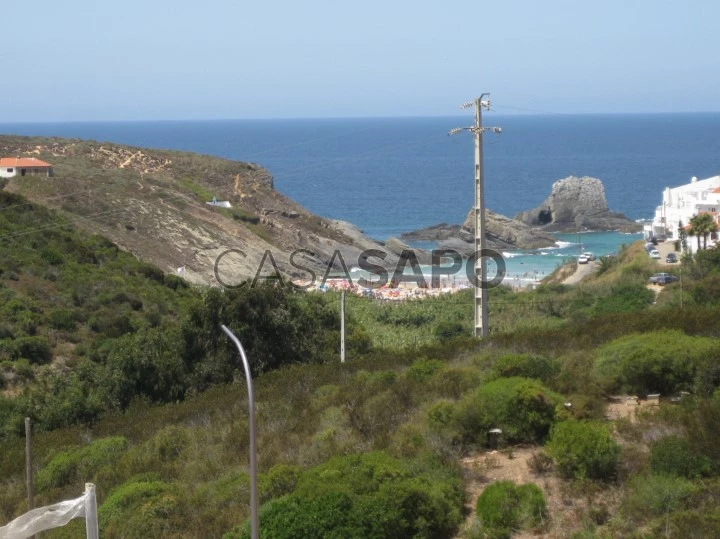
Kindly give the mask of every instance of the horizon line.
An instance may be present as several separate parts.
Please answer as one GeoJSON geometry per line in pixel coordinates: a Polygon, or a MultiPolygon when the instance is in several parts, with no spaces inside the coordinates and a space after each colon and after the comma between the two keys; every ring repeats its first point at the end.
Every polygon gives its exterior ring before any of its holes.
{"type": "MultiPolygon", "coordinates": [[[[166,123],[199,122],[278,121],[367,120],[410,119],[443,118],[460,118],[469,115],[459,111],[451,114],[404,115],[388,116],[380,115],[358,116],[308,116],[286,117],[227,117],[142,119],[88,119],[56,120],[22,120],[0,121],[0,125],[47,124],[82,124],[105,123],[166,123]]],[[[548,116],[652,116],[707,115],[718,115],[720,111],[626,112],[563,112],[536,111],[529,109],[521,109],[525,112],[500,112],[490,109],[491,117],[525,117],[548,116]]],[[[500,108],[515,108],[498,106],[500,108]]]]}

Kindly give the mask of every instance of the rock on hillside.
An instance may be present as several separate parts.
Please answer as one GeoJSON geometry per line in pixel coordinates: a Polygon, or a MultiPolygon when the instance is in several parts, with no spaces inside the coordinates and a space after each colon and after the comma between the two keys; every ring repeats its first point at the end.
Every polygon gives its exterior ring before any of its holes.
{"type": "Polygon", "coordinates": [[[640,230],[642,226],[619,213],[610,212],[606,201],[604,185],[600,179],[589,177],[577,177],[571,176],[557,181],[553,184],[551,193],[545,201],[536,208],[517,214],[516,219],[532,227],[540,227],[545,230],[556,232],[575,232],[585,230],[619,230],[627,232],[635,232],[640,230]]]}
{"type": "Polygon", "coordinates": [[[168,272],[181,272],[187,280],[200,284],[216,284],[215,263],[220,256],[219,273],[224,284],[236,284],[255,275],[262,262],[263,277],[274,273],[267,251],[280,271],[288,276],[309,278],[309,272],[296,267],[310,268],[320,276],[324,275],[328,262],[334,258],[334,268],[339,271],[343,267],[334,252],[339,249],[347,266],[356,265],[361,252],[369,248],[382,249],[389,253],[385,263],[394,264],[399,253],[372,240],[350,225],[316,216],[275,190],[270,173],[259,165],[184,152],[138,148],[115,144],[55,138],[0,136],[0,155],[33,155],[54,165],[54,176],[50,178],[37,176],[16,177],[9,180],[6,189],[23,195],[32,201],[60,211],[64,222],[70,222],[90,233],[104,235],[122,248],[168,272]],[[232,203],[230,209],[206,204],[214,198],[232,203]],[[300,248],[301,252],[291,262],[290,255],[300,248]],[[230,249],[237,250],[221,258],[230,249]]]}

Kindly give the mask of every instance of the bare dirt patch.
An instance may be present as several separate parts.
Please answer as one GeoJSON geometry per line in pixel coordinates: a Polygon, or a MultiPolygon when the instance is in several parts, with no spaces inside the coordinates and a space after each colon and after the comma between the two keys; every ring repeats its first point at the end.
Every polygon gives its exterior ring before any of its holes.
{"type": "Polygon", "coordinates": [[[553,473],[539,475],[533,472],[529,464],[531,458],[543,449],[539,447],[516,447],[511,450],[493,451],[478,453],[462,459],[461,464],[466,476],[468,499],[466,505],[468,516],[459,537],[463,537],[475,521],[475,508],[478,498],[484,489],[493,482],[505,480],[512,481],[517,484],[534,483],[543,490],[549,512],[553,520],[543,535],[530,532],[523,532],[513,536],[518,538],[529,537],[560,537],[564,534],[560,530],[578,527],[587,506],[586,501],[574,499],[568,495],[565,483],[553,473]]]}

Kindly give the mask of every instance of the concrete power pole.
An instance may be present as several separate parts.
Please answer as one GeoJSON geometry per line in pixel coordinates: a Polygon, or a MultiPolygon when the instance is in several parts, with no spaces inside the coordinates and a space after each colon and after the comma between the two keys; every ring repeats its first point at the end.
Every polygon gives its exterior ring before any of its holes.
{"type": "Polygon", "coordinates": [[[475,191],[474,214],[475,236],[475,251],[477,258],[475,262],[475,276],[480,282],[480,286],[475,286],[474,331],[475,337],[487,338],[489,329],[488,308],[487,267],[486,258],[482,256],[485,252],[485,214],[484,191],[483,142],[482,135],[484,131],[492,131],[499,134],[502,130],[497,127],[482,127],[482,109],[490,110],[489,93],[484,93],[473,102],[466,103],[460,108],[469,108],[474,106],[475,112],[475,126],[464,128],[456,128],[450,131],[451,135],[464,130],[470,131],[474,134],[475,146],[475,191]]]}

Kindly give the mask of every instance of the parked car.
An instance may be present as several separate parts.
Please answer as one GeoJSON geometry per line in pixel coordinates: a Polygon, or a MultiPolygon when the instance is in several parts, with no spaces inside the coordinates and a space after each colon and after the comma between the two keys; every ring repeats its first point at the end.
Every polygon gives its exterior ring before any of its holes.
{"type": "Polygon", "coordinates": [[[581,254],[586,257],[588,260],[589,261],[593,261],[596,259],[595,255],[591,252],[585,252],[581,254]]]}
{"type": "Polygon", "coordinates": [[[652,249],[654,250],[650,251],[649,256],[653,259],[661,259],[661,256],[658,250],[652,249]]]}
{"type": "Polygon", "coordinates": [[[580,255],[577,260],[577,263],[580,264],[586,264],[590,261],[589,260],[586,255],[580,255]]]}
{"type": "Polygon", "coordinates": [[[666,263],[676,263],[678,262],[678,258],[676,254],[674,253],[669,253],[666,258],[666,263]]]}
{"type": "Polygon", "coordinates": [[[649,280],[651,284],[663,285],[678,281],[678,277],[675,276],[668,273],[657,273],[652,275],[649,280]]]}

